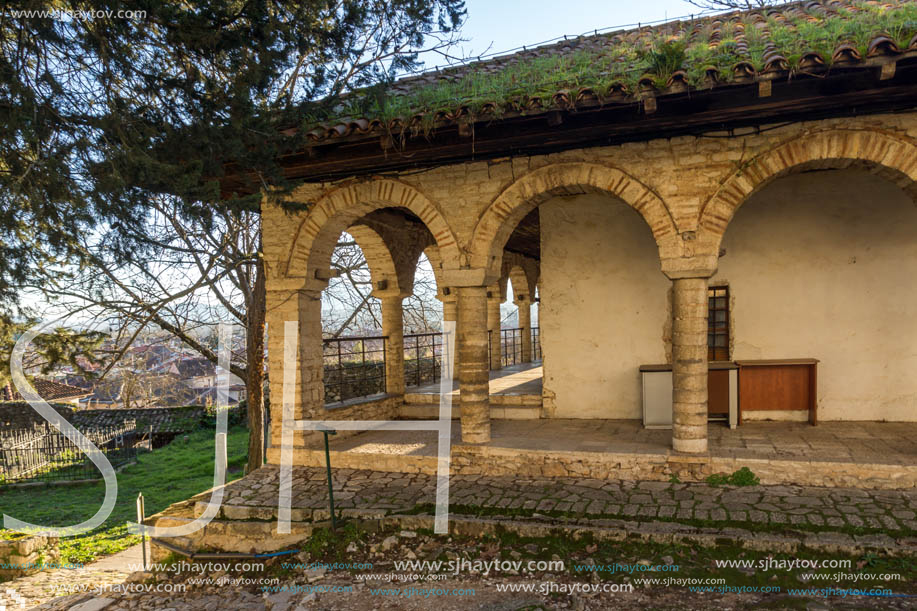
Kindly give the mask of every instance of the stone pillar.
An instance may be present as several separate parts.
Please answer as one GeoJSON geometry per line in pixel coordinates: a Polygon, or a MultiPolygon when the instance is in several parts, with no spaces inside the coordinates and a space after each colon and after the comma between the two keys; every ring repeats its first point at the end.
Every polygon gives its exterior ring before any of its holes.
{"type": "MultiPolygon", "coordinates": [[[[266,316],[268,339],[268,361],[270,374],[273,382],[270,386],[270,410],[271,414],[270,433],[272,450],[280,447],[282,438],[284,354],[285,321],[299,321],[299,331],[297,361],[294,365],[297,391],[294,399],[293,416],[296,420],[321,417],[324,407],[324,396],[321,315],[321,290],[266,290],[266,316]]],[[[294,446],[301,447],[314,444],[320,435],[316,433],[297,433],[294,437],[294,446]]],[[[274,452],[269,452],[269,461],[274,462],[274,452]]]]}
{"type": "Polygon", "coordinates": [[[531,303],[528,299],[524,300],[514,301],[518,309],[518,319],[521,336],[521,347],[522,351],[521,358],[522,362],[527,363],[532,362],[533,358],[532,345],[531,316],[531,303]]]}
{"type": "Polygon", "coordinates": [[[487,320],[487,289],[483,286],[458,287],[458,345],[462,441],[469,443],[484,443],[490,441],[489,382],[487,320]]]}
{"type": "Polygon", "coordinates": [[[458,307],[456,299],[451,299],[447,297],[443,301],[443,317],[445,321],[458,321],[458,307]]]}
{"type": "MultiPolygon", "coordinates": [[[[267,357],[270,378],[272,382],[269,387],[270,430],[265,430],[265,435],[270,437],[270,446],[277,449],[281,443],[281,430],[283,399],[283,382],[284,322],[289,321],[297,321],[299,317],[299,298],[298,291],[290,290],[273,290],[267,289],[266,294],[267,357]]],[[[301,411],[301,397],[298,393],[294,399],[294,411],[301,411]]],[[[296,384],[300,384],[299,363],[295,363],[296,384]]],[[[269,453],[268,462],[275,462],[273,454],[269,453]]]]}
{"type": "Polygon", "coordinates": [[[673,450],[681,452],[702,453],[707,451],[707,378],[708,374],[707,357],[707,292],[708,278],[678,278],[673,280],[672,345],[673,387],[673,450]]]}
{"type": "Polygon", "coordinates": [[[501,296],[499,287],[494,286],[488,288],[487,307],[487,326],[488,330],[490,347],[489,351],[490,355],[490,370],[498,370],[502,368],[501,335],[501,296]]]}
{"type": "Polygon", "coordinates": [[[387,337],[385,349],[385,360],[386,392],[390,394],[405,394],[404,357],[403,295],[385,296],[380,298],[382,315],[382,334],[387,337]]]}
{"type": "Polygon", "coordinates": [[[456,335],[455,348],[456,354],[454,355],[453,368],[454,375],[457,379],[459,370],[460,354],[458,350],[458,320],[459,322],[457,297],[454,295],[445,296],[441,298],[443,306],[443,317],[444,321],[451,321],[456,322],[456,335]]]}

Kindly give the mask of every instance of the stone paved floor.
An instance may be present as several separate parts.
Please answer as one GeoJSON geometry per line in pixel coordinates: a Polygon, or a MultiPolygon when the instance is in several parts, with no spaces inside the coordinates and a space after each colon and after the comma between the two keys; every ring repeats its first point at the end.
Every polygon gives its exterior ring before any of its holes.
{"type": "Polygon", "coordinates": [[[129,565],[142,565],[142,551],[140,546],[136,545],[121,552],[75,569],[50,569],[0,584],[0,610],[5,605],[8,610],[34,607],[59,596],[81,592],[91,592],[101,588],[122,583],[133,570],[129,565]]]}
{"type": "MultiPolygon", "coordinates": [[[[499,370],[490,370],[490,395],[536,395],[540,397],[542,393],[543,368],[540,360],[530,363],[525,363],[504,367],[499,370]]],[[[408,387],[407,392],[414,394],[440,394],[440,383],[434,383],[418,386],[408,387]]],[[[453,395],[458,395],[458,380],[453,383],[453,395]]]]}
{"type": "MultiPolygon", "coordinates": [[[[563,511],[590,516],[611,516],[648,521],[658,519],[744,522],[758,524],[839,528],[857,527],[882,531],[917,531],[917,490],[870,490],[789,486],[717,487],[701,483],[637,482],[590,479],[572,480],[453,475],[450,480],[450,505],[471,505],[488,508],[531,510],[535,512],[563,511]]],[[[333,475],[336,507],[398,511],[434,502],[435,478],[430,475],[335,469],[333,475]]],[[[224,505],[277,508],[277,467],[267,466],[229,485],[225,489],[224,505]]],[[[327,490],[324,469],[298,467],[294,469],[293,506],[298,508],[327,509],[327,490]]]]}
{"type": "MultiPolygon", "coordinates": [[[[837,461],[870,464],[917,465],[917,423],[847,422],[827,422],[814,426],[803,423],[773,422],[750,422],[732,430],[723,424],[711,423],[708,428],[710,455],[722,457],[837,461]]],[[[637,420],[601,420],[540,419],[536,420],[492,420],[492,441],[484,445],[491,447],[554,451],[652,453],[669,453],[671,445],[671,430],[646,430],[637,420]]],[[[437,449],[436,434],[432,432],[398,431],[380,432],[374,431],[332,441],[332,450],[435,456],[437,449]]],[[[460,425],[457,420],[453,424],[453,444],[461,444],[460,425]]]]}

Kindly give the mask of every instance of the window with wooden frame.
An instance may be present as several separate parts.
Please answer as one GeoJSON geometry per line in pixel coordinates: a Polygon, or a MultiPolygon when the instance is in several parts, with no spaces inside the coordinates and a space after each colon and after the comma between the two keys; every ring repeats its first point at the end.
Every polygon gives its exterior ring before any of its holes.
{"type": "Polygon", "coordinates": [[[729,290],[727,286],[708,287],[708,361],[714,361],[729,360],[729,290]]]}

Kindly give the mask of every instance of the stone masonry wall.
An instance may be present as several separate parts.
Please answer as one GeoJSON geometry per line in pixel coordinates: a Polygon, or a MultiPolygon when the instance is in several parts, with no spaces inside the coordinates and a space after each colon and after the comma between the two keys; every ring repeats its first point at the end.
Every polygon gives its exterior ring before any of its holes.
{"type": "Polygon", "coordinates": [[[38,572],[46,564],[56,564],[60,559],[57,538],[40,535],[35,535],[13,540],[0,540],[0,581],[38,572]]]}
{"type": "MultiPolygon", "coordinates": [[[[268,326],[278,329],[296,309],[284,304],[301,302],[304,290],[312,300],[327,282],[330,253],[341,232],[372,211],[388,207],[404,207],[423,220],[438,246],[441,269],[436,271],[444,286],[455,295],[458,287],[491,287],[500,278],[503,244],[518,222],[533,208],[553,197],[594,192],[609,194],[632,206],[646,220],[658,247],[660,269],[671,279],[710,278],[716,271],[721,240],[737,208],[753,194],[778,177],[808,170],[862,167],[894,183],[913,198],[917,189],[917,113],[900,113],[804,122],[567,151],[554,154],[462,163],[394,177],[370,177],[341,182],[303,185],[290,197],[310,205],[308,212],[288,214],[268,202],[263,207],[264,249],[268,283],[268,326]]],[[[699,335],[683,324],[675,327],[673,341],[692,355],[701,350],[699,335]]],[[[317,338],[304,337],[297,377],[304,374],[319,347],[317,338]]],[[[298,401],[316,402],[314,383],[305,378],[298,401]]],[[[269,354],[283,354],[283,333],[270,333],[269,354]]],[[[272,384],[271,406],[282,406],[282,385],[272,384]]],[[[271,356],[272,381],[282,377],[277,357],[271,356]]],[[[700,401],[706,394],[706,385],[685,401],[700,401]]],[[[312,307],[302,320],[312,321],[319,309],[312,307]]],[[[863,201],[865,215],[871,202],[863,201]]],[[[686,387],[685,397],[694,391],[686,387]]]]}

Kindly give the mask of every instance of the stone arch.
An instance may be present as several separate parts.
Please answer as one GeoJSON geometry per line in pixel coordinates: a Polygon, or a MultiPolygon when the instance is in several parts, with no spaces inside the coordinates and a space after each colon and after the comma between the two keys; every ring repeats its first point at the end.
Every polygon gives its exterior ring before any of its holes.
{"type": "Polygon", "coordinates": [[[531,284],[524,269],[518,265],[513,265],[509,270],[508,277],[513,289],[513,295],[514,301],[518,301],[521,295],[527,300],[531,301],[532,297],[531,292],[531,284]]]}
{"type": "Polygon", "coordinates": [[[375,179],[340,187],[327,193],[314,204],[301,222],[296,232],[285,269],[287,277],[308,277],[327,266],[338,236],[362,217],[378,209],[394,207],[406,208],[423,221],[435,240],[443,260],[458,267],[459,249],[454,234],[437,206],[418,190],[400,181],[389,179],[375,179]]]}
{"type": "Polygon", "coordinates": [[[435,245],[430,245],[423,250],[421,254],[426,256],[432,267],[438,295],[442,295],[443,289],[444,287],[442,275],[442,258],[440,254],[439,247],[435,245]]]}
{"type": "Polygon", "coordinates": [[[362,224],[349,226],[346,231],[351,235],[361,250],[369,268],[374,292],[377,296],[381,292],[397,294],[402,292],[401,283],[396,265],[388,245],[380,234],[368,225],[362,224]]]}
{"type": "Polygon", "coordinates": [[[804,137],[795,137],[754,157],[726,178],[701,208],[698,221],[699,231],[707,234],[709,241],[718,245],[739,207],[752,195],[778,178],[792,173],[820,169],[844,169],[854,167],[862,167],[893,182],[917,201],[917,145],[912,140],[880,131],[856,129],[832,129],[812,133],[804,137]]]}
{"type": "Polygon", "coordinates": [[[622,200],[636,210],[648,224],[658,244],[664,237],[678,233],[676,225],[670,212],[659,195],[638,180],[619,169],[609,166],[586,162],[565,162],[539,168],[518,179],[500,194],[490,205],[481,217],[475,227],[470,248],[475,266],[485,267],[491,273],[499,273],[503,247],[515,227],[531,210],[552,197],[563,195],[573,195],[591,192],[608,193],[622,200]]]}

